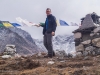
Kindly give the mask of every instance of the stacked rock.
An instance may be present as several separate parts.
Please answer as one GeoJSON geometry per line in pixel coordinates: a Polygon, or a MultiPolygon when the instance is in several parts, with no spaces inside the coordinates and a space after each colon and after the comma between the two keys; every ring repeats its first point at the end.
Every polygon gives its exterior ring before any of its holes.
{"type": "Polygon", "coordinates": [[[79,54],[81,56],[93,55],[97,55],[100,54],[100,26],[99,26],[95,24],[94,23],[92,19],[90,14],[86,15],[85,19],[84,19],[82,24],[78,29],[73,32],[74,33],[75,41],[75,46],[77,54],[79,54]]]}
{"type": "Polygon", "coordinates": [[[6,45],[5,50],[4,48],[4,53],[2,54],[6,55],[9,55],[14,56],[16,53],[16,49],[15,45],[6,45]]]}

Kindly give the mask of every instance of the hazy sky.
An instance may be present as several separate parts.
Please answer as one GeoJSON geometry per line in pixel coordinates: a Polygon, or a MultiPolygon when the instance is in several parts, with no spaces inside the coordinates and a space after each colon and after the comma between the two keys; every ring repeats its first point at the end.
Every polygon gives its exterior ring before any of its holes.
{"type": "MultiPolygon", "coordinates": [[[[12,22],[17,22],[15,18],[17,17],[21,17],[28,20],[32,22],[36,22],[36,23],[40,22],[44,22],[46,17],[45,11],[48,7],[52,9],[52,13],[57,19],[61,19],[66,21],[66,22],[70,24],[70,22],[74,22],[79,24],[80,22],[80,18],[84,17],[87,13],[89,13],[96,12],[99,16],[100,14],[100,9],[99,11],[100,5],[100,0],[0,0],[0,20],[4,20],[4,21],[6,20],[12,22]]],[[[33,37],[38,38],[42,37],[40,36],[42,31],[42,28],[38,28],[34,27],[30,28],[24,27],[24,29],[31,33],[33,37]],[[37,34],[37,36],[34,35],[37,34]],[[36,33],[39,32],[38,34],[36,33]]],[[[57,30],[57,34],[59,33],[63,34],[61,33],[71,33],[72,30],[76,28],[77,27],[58,27],[57,30]]]]}

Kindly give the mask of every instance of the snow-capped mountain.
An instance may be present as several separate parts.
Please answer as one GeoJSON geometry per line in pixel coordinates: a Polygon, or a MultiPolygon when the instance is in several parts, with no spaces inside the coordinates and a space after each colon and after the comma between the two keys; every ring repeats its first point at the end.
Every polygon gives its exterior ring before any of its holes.
{"type": "MultiPolygon", "coordinates": [[[[74,39],[73,35],[59,35],[53,38],[53,47],[55,51],[58,50],[65,50],[67,54],[68,53],[74,53],[75,51],[75,46],[74,39]]],[[[42,50],[46,51],[46,50],[43,44],[43,40],[35,40],[36,45],[42,50]]]]}
{"type": "Polygon", "coordinates": [[[47,52],[47,51],[43,44],[43,40],[41,39],[34,39],[36,45],[38,46],[39,50],[44,51],[42,52],[47,52]]]}

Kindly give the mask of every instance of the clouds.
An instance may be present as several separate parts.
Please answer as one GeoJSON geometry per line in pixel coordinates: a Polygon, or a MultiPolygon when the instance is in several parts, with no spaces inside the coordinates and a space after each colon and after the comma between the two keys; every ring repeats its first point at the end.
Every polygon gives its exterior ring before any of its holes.
{"type": "MultiPolygon", "coordinates": [[[[61,19],[66,21],[66,22],[70,24],[70,22],[74,22],[79,24],[80,22],[80,18],[84,17],[87,13],[96,12],[99,16],[100,14],[99,8],[100,6],[100,0],[0,0],[0,20],[5,20],[3,21],[7,20],[11,22],[18,22],[14,19],[17,17],[21,17],[30,21],[33,22],[39,23],[40,22],[44,22],[46,17],[45,11],[48,7],[52,9],[53,16],[54,15],[55,15],[57,19],[61,19]]],[[[67,29],[65,29],[61,27],[59,28],[61,29],[57,28],[57,34],[61,32],[62,33],[63,31],[63,33],[67,32],[67,34],[70,31],[71,34],[71,32],[70,30],[74,30],[73,29],[71,26],[70,29],[68,32],[68,27],[65,28],[67,29]]],[[[32,27],[35,30],[38,28],[34,28],[32,26],[31,30],[26,28],[25,30],[29,31],[30,33],[34,32],[32,30],[32,27]]],[[[37,31],[37,33],[38,31],[41,36],[40,32],[42,32],[42,29],[38,29],[37,31]]]]}
{"type": "Polygon", "coordinates": [[[60,0],[1,0],[0,5],[1,8],[2,6],[2,9],[0,9],[0,19],[3,20],[9,20],[13,22],[13,21],[17,21],[14,19],[19,16],[27,19],[31,21],[37,22],[44,21],[46,16],[45,14],[45,10],[48,6],[49,7],[52,9],[52,13],[58,18],[56,19],[62,19],[68,22],[68,23],[73,22],[77,22],[77,24],[80,20],[79,19],[84,16],[88,13],[90,13],[94,11],[98,13],[98,14],[100,13],[99,9],[100,5],[99,6],[100,1],[98,0],[76,0],[78,1],[74,0],[62,0],[64,1],[60,0]]]}
{"type": "MultiPolygon", "coordinates": [[[[25,30],[30,33],[33,38],[38,39],[42,39],[43,37],[42,30],[44,29],[41,27],[37,28],[39,27],[20,27],[24,30],[25,30]]],[[[73,31],[79,27],[77,26],[57,26],[56,33],[56,35],[64,35],[62,34],[72,35],[72,31],[73,31]]]]}

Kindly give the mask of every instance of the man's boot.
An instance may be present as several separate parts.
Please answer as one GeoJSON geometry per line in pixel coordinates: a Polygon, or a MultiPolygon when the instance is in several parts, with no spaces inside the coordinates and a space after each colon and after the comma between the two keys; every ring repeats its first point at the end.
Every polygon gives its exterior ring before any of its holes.
{"type": "Polygon", "coordinates": [[[54,56],[52,55],[48,55],[44,56],[44,58],[52,58],[54,56]]]}

